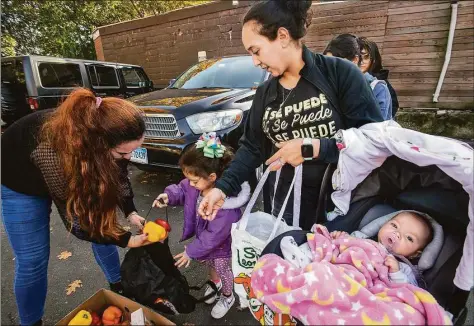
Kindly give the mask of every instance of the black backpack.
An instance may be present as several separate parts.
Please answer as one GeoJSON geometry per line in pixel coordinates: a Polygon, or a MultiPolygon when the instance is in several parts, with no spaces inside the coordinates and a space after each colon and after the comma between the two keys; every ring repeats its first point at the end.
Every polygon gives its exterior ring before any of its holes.
{"type": "Polygon", "coordinates": [[[188,282],[175,265],[175,261],[170,251],[167,241],[164,243],[156,243],[142,247],[130,249],[126,254],[121,266],[122,285],[124,289],[124,295],[134,300],[159,312],[169,314],[176,315],[182,313],[190,313],[194,311],[197,303],[203,302],[215,295],[218,291],[214,283],[209,281],[200,286],[189,286],[188,282]],[[196,298],[190,294],[190,290],[201,290],[207,283],[215,290],[210,294],[199,299],[196,298]]]}

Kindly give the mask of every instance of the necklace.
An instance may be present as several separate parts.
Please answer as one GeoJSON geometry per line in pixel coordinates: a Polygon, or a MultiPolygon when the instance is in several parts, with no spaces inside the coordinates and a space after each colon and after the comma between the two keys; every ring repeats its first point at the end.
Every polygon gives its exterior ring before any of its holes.
{"type": "Polygon", "coordinates": [[[286,97],[285,99],[285,89],[280,83],[280,85],[282,88],[282,94],[283,100],[281,104],[280,103],[280,108],[281,110],[283,106],[286,102],[294,89],[294,88],[290,90],[290,91],[286,97]]]}

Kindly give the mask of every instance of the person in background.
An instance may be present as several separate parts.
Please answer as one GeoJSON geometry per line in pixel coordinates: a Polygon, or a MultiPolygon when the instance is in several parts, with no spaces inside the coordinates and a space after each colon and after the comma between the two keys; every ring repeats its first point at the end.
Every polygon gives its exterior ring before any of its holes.
{"type": "MultiPolygon", "coordinates": [[[[314,53],[302,44],[302,40],[311,21],[310,9],[312,1],[279,0],[256,2],[246,14],[243,21],[242,40],[245,48],[252,56],[254,64],[269,72],[273,77],[258,87],[245,126],[244,132],[234,159],[200,204],[198,212],[205,220],[213,220],[227,197],[240,192],[242,182],[247,181],[257,167],[264,163],[281,172],[274,200],[273,214],[278,214],[287,194],[297,166],[303,164],[300,215],[300,221],[293,221],[293,205],[287,205],[283,216],[288,225],[298,225],[305,230],[310,230],[317,219],[317,203],[324,174],[329,164],[338,162],[339,152],[335,135],[339,129],[357,128],[368,123],[384,121],[373,94],[363,75],[357,66],[345,60],[314,53]]],[[[289,200],[294,203],[293,192],[289,200]]]]}
{"type": "MultiPolygon", "coordinates": [[[[346,59],[352,62],[361,68],[361,55],[359,42],[357,37],[351,34],[340,34],[330,41],[323,53],[325,55],[338,57],[346,59]]],[[[392,119],[392,102],[389,90],[385,81],[380,81],[369,73],[365,72],[361,69],[364,74],[366,80],[369,84],[378,102],[384,120],[388,120],[392,119]]]]}
{"type": "Polygon", "coordinates": [[[382,58],[377,45],[375,42],[369,40],[365,37],[358,38],[361,54],[361,65],[360,65],[362,72],[366,73],[367,72],[378,79],[385,81],[390,92],[392,103],[392,117],[395,117],[399,107],[399,105],[397,97],[396,92],[388,80],[389,70],[383,68],[382,62],[382,58]]]}
{"type": "Polygon", "coordinates": [[[79,239],[92,242],[92,251],[112,290],[122,292],[119,254],[116,246],[127,247],[138,247],[149,244],[146,233],[134,236],[122,228],[118,221],[117,207],[123,211],[131,223],[142,229],[144,219],[136,213],[131,186],[128,176],[127,165],[133,151],[141,145],[144,139],[145,125],[141,111],[133,104],[122,99],[97,97],[89,90],[80,88],[73,91],[56,110],[42,110],[23,117],[7,128],[1,138],[2,152],[10,155],[2,155],[1,178],[2,218],[7,236],[15,256],[15,272],[14,289],[21,325],[41,325],[48,286],[48,265],[50,253],[50,221],[51,205],[53,201],[67,229],[79,239]]]}

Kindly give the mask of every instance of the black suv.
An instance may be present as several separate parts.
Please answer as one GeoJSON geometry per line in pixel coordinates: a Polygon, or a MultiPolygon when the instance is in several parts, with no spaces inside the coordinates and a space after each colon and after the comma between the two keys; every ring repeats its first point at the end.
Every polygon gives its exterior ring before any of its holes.
{"type": "Polygon", "coordinates": [[[143,148],[138,149],[133,153],[132,160],[140,169],[149,170],[155,167],[168,167],[177,168],[179,158],[184,149],[197,141],[202,133],[214,131],[219,135],[224,142],[230,145],[235,149],[243,131],[242,121],[246,119],[253,100],[256,88],[270,76],[267,72],[254,66],[250,56],[234,56],[206,60],[191,67],[183,73],[166,89],[137,96],[129,99],[145,111],[146,127],[145,140],[143,148]]]}
{"type": "Polygon", "coordinates": [[[38,56],[1,57],[1,117],[4,122],[9,124],[27,114],[39,109],[55,108],[62,99],[77,86],[92,89],[97,96],[113,96],[125,98],[152,91],[153,84],[144,71],[142,67],[134,65],[95,61],[38,56]]]}

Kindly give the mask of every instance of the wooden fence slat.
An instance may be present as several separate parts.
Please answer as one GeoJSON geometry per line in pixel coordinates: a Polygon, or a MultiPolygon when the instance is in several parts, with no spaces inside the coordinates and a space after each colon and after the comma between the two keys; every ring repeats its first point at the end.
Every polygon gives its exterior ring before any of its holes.
{"type": "MultiPolygon", "coordinates": [[[[434,78],[438,79],[440,75],[440,71],[412,71],[405,69],[404,71],[400,71],[396,72],[396,71],[390,69],[389,80],[398,79],[409,80],[413,78],[434,78]]],[[[450,71],[449,68],[446,74],[446,78],[474,78],[474,71],[465,70],[461,71],[450,71]]]]}
{"type": "MultiPolygon", "coordinates": [[[[397,48],[414,47],[431,46],[435,46],[446,47],[447,43],[447,38],[440,39],[428,39],[412,40],[396,41],[392,42],[390,41],[384,40],[384,48],[397,48]]],[[[473,37],[466,37],[462,36],[460,37],[455,37],[453,43],[454,46],[463,47],[459,44],[468,44],[472,45],[474,41],[473,37]]],[[[388,53],[390,52],[385,52],[388,53]]]]}
{"type": "MultiPolygon", "coordinates": [[[[445,52],[447,44],[439,44],[441,45],[423,46],[419,46],[413,45],[415,46],[399,47],[385,47],[383,55],[394,54],[398,54],[418,52],[422,53],[431,52],[445,52]]],[[[454,43],[452,49],[453,51],[466,50],[474,50],[474,43],[454,43]]]]}
{"type": "Polygon", "coordinates": [[[335,22],[319,23],[317,25],[318,29],[328,29],[339,28],[368,25],[385,24],[387,20],[387,16],[383,16],[381,17],[367,18],[359,20],[347,20],[335,22]]]}
{"type": "Polygon", "coordinates": [[[327,29],[319,29],[315,27],[311,26],[309,28],[309,32],[316,34],[323,35],[335,35],[343,33],[349,33],[356,34],[367,31],[372,31],[378,35],[384,35],[384,30],[385,24],[378,24],[374,25],[362,25],[358,26],[346,27],[327,29]]]}
{"type": "Polygon", "coordinates": [[[400,60],[417,59],[421,59],[440,58],[444,58],[444,52],[428,52],[424,53],[406,52],[408,53],[398,54],[390,54],[384,55],[383,59],[385,62],[393,60],[400,60]]]}
{"type": "MultiPolygon", "coordinates": [[[[327,33],[323,35],[319,35],[314,33],[308,33],[306,37],[304,38],[306,42],[328,41],[339,34],[341,33],[327,33]]],[[[379,37],[383,37],[384,35],[384,31],[376,30],[371,30],[367,31],[362,31],[356,34],[359,36],[364,36],[368,38],[379,37]]]]}
{"type": "MultiPolygon", "coordinates": [[[[390,82],[392,86],[397,92],[398,95],[399,91],[401,95],[406,95],[408,91],[431,91],[433,94],[436,89],[437,85],[437,80],[430,84],[426,83],[417,83],[411,80],[409,85],[405,82],[400,83],[396,83],[391,80],[390,82]]],[[[452,95],[454,91],[455,92],[460,92],[460,94],[466,94],[463,96],[467,96],[467,94],[473,94],[472,83],[471,85],[465,84],[467,83],[451,84],[443,83],[442,90],[445,91],[450,91],[452,95]]]]}
{"type": "MultiPolygon", "coordinates": [[[[439,73],[435,76],[430,78],[429,77],[423,78],[418,77],[410,78],[404,78],[400,79],[390,78],[390,82],[392,85],[405,84],[432,84],[437,85],[439,78],[439,73]]],[[[457,77],[445,78],[443,84],[465,84],[472,88],[472,85],[474,85],[474,75],[469,77],[457,77]]]]}
{"type": "MultiPolygon", "coordinates": [[[[448,68],[448,72],[453,71],[470,71],[474,70],[474,65],[470,64],[472,65],[454,65],[456,66],[450,65],[448,68]]],[[[438,76],[441,70],[441,66],[417,66],[415,71],[422,72],[438,72],[438,76]]],[[[408,68],[403,66],[397,66],[393,67],[387,66],[391,73],[395,73],[406,72],[408,68]]]]}
{"type": "Polygon", "coordinates": [[[434,25],[417,26],[413,27],[404,27],[391,29],[387,29],[386,31],[386,35],[398,35],[402,34],[419,33],[435,31],[447,31],[448,29],[448,24],[436,24],[434,25]]]}
{"type": "Polygon", "coordinates": [[[365,1],[353,0],[343,2],[337,3],[326,3],[322,2],[318,3],[313,2],[311,9],[318,12],[324,12],[328,11],[331,12],[339,9],[354,8],[361,7],[366,9],[370,9],[372,7],[377,5],[381,5],[388,6],[388,0],[382,1],[371,1],[369,7],[365,1]]]}
{"type": "Polygon", "coordinates": [[[313,17],[312,20],[312,24],[320,24],[330,22],[335,22],[349,20],[367,19],[368,18],[379,17],[386,16],[386,9],[381,9],[383,10],[369,11],[365,12],[355,13],[344,15],[330,15],[322,17],[313,17]]]}
{"type": "Polygon", "coordinates": [[[448,2],[444,3],[440,3],[424,5],[399,8],[388,9],[388,15],[405,14],[429,11],[446,9],[450,8],[450,4],[451,3],[448,2]]]}
{"type": "Polygon", "coordinates": [[[445,9],[443,10],[427,11],[423,12],[407,14],[391,15],[388,16],[388,21],[389,23],[396,22],[413,20],[424,19],[439,17],[446,17],[451,15],[450,10],[445,9]]]}
{"type": "Polygon", "coordinates": [[[390,1],[389,3],[389,7],[390,9],[394,9],[408,7],[414,6],[425,5],[428,3],[433,4],[441,3],[445,3],[449,1],[447,0],[428,1],[424,0],[412,1],[400,0],[402,1],[390,1]]]}
{"type": "MultiPolygon", "coordinates": [[[[368,6],[367,7],[367,3],[366,2],[364,6],[354,7],[347,7],[339,9],[329,9],[329,14],[328,11],[321,11],[317,9],[319,8],[312,8],[313,15],[312,16],[313,18],[318,17],[326,17],[329,15],[345,15],[349,14],[365,12],[369,11],[386,10],[388,5],[387,3],[376,4],[368,6]]],[[[363,3],[363,1],[360,2],[363,3]]]]}
{"type": "Polygon", "coordinates": [[[422,26],[438,24],[449,24],[451,17],[449,16],[446,16],[442,17],[429,18],[421,19],[416,19],[400,21],[391,21],[393,22],[388,21],[386,28],[391,29],[403,27],[422,26]]]}
{"type": "MultiPolygon", "coordinates": [[[[422,102],[433,103],[432,100],[432,95],[418,96],[407,96],[403,95],[398,99],[401,101],[407,102],[411,101],[416,102],[422,102]]],[[[447,96],[442,94],[439,99],[440,102],[456,102],[458,101],[458,97],[447,96]]],[[[471,97],[471,103],[474,102],[474,101],[471,97]]],[[[465,97],[469,98],[469,95],[465,97]]]]}

